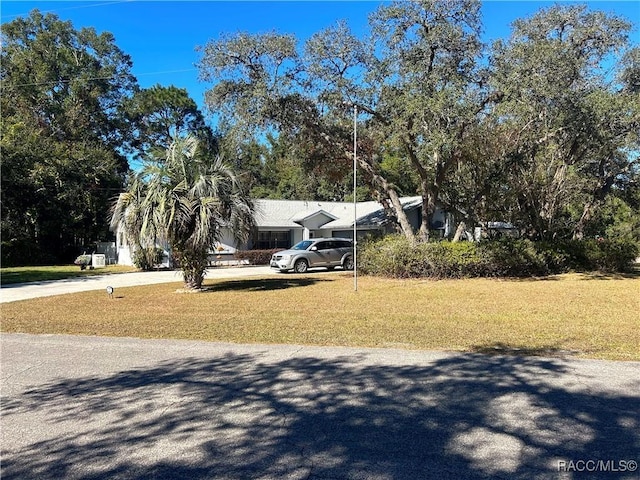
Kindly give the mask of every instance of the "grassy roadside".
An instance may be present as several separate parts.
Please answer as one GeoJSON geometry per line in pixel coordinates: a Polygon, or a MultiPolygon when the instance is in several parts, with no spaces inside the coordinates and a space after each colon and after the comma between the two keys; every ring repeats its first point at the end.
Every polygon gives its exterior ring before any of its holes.
{"type": "Polygon", "coordinates": [[[640,280],[637,276],[594,276],[578,274],[561,275],[542,279],[512,280],[476,279],[436,281],[383,279],[372,277],[360,277],[358,292],[354,292],[351,274],[319,275],[311,274],[206,282],[209,291],[196,294],[178,294],[179,283],[120,289],[112,300],[101,291],[89,292],[2,304],[2,332],[51,333],[152,338],[173,338],[244,343],[278,343],[380,347],[575,356],[619,360],[640,360],[639,298],[640,280]]]}
{"type": "Polygon", "coordinates": [[[118,273],[137,271],[135,267],[113,265],[92,270],[80,270],[80,267],[76,265],[64,265],[60,266],[44,266],[22,267],[14,267],[0,268],[0,285],[5,285],[19,283],[58,280],[77,277],[118,273]]]}

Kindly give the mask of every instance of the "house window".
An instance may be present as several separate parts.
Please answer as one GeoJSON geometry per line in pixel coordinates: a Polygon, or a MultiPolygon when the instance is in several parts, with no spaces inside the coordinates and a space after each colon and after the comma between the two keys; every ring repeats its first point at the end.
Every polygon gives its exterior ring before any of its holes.
{"type": "Polygon", "coordinates": [[[120,231],[119,236],[119,246],[122,247],[126,246],[126,237],[124,233],[120,231]]]}
{"type": "Polygon", "coordinates": [[[258,231],[258,238],[256,244],[254,248],[259,249],[263,249],[286,248],[290,247],[290,231],[258,231]]]}

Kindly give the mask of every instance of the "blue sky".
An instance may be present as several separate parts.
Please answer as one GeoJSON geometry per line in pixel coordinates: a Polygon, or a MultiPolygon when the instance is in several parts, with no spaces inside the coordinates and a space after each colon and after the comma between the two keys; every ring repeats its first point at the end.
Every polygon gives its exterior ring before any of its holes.
{"type": "MultiPolygon", "coordinates": [[[[187,89],[190,96],[202,106],[204,91],[211,86],[199,81],[195,63],[200,59],[195,47],[217,37],[222,33],[275,31],[295,34],[301,41],[341,19],[346,20],[355,33],[365,33],[367,29],[367,15],[384,2],[378,1],[148,1],[20,1],[2,0],[0,7],[2,22],[8,22],[19,16],[26,16],[34,8],[57,14],[62,20],[70,20],[76,28],[93,27],[99,32],[108,31],[114,34],[118,46],[132,57],[134,74],[143,88],[156,84],[171,85],[187,89]]],[[[509,26],[514,19],[529,16],[539,9],[553,5],[552,1],[523,1],[504,0],[484,2],[482,8],[486,41],[507,37],[510,30],[509,26]]],[[[621,1],[593,1],[572,3],[587,3],[590,8],[613,12],[623,16],[634,23],[634,43],[639,43],[640,3],[634,0],[621,1]]]]}

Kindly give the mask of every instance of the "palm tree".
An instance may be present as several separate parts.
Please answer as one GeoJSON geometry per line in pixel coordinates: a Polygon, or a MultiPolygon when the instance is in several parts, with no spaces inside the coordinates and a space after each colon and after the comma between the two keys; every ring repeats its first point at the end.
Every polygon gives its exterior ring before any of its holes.
{"type": "Polygon", "coordinates": [[[118,198],[112,210],[112,227],[122,224],[130,237],[136,240],[136,245],[154,245],[159,236],[166,238],[182,270],[186,289],[201,289],[208,262],[208,254],[214,243],[220,239],[223,228],[230,228],[237,241],[245,241],[254,224],[253,205],[234,172],[218,157],[213,159],[200,149],[196,136],[188,135],[184,137],[175,138],[168,148],[152,162],[147,162],[127,191],[118,198]]]}

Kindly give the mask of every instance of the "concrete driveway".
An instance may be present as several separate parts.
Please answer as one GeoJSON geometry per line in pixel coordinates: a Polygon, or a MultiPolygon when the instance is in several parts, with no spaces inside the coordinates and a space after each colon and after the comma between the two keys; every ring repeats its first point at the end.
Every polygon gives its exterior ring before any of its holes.
{"type": "Polygon", "coordinates": [[[2,480],[59,479],[336,479],[527,479],[638,478],[637,465],[640,442],[640,363],[632,363],[415,351],[224,344],[187,341],[162,341],[110,338],[7,334],[1,336],[2,372],[2,480]]]}
{"type": "MultiPolygon", "coordinates": [[[[22,300],[40,297],[94,290],[102,290],[109,286],[116,288],[163,283],[179,282],[183,280],[181,271],[156,271],[154,272],[138,272],[89,276],[59,280],[5,285],[0,290],[0,303],[22,300]]],[[[220,267],[207,269],[206,279],[217,278],[234,278],[270,274],[277,274],[278,272],[264,266],[241,266],[224,268],[220,267]]]]}

